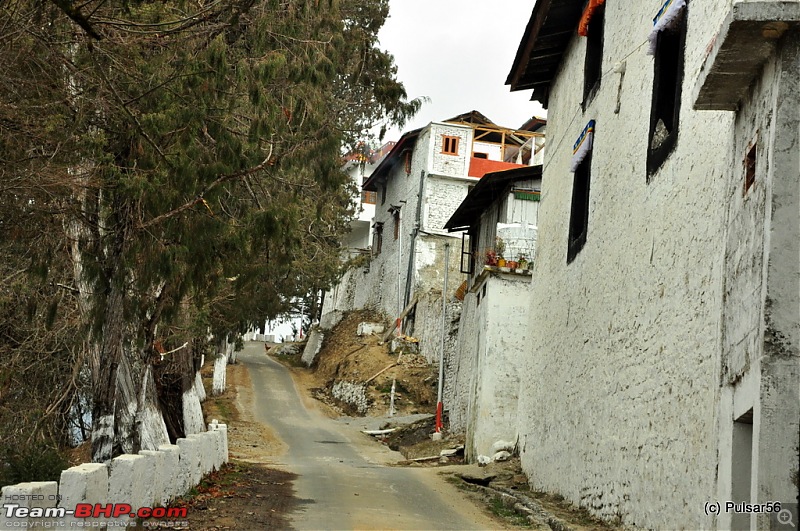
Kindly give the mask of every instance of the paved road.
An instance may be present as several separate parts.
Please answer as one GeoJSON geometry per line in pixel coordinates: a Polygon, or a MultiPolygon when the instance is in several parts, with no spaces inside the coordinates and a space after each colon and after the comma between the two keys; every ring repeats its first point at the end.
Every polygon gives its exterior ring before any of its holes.
{"type": "Polygon", "coordinates": [[[296,495],[303,500],[300,508],[293,516],[293,527],[302,529],[489,529],[497,526],[454,488],[445,482],[430,469],[387,467],[383,463],[402,457],[382,447],[364,435],[304,405],[286,368],[266,356],[261,343],[250,343],[239,355],[239,359],[249,370],[255,397],[254,417],[272,428],[290,449],[280,459],[285,468],[299,475],[295,483],[296,495]]]}

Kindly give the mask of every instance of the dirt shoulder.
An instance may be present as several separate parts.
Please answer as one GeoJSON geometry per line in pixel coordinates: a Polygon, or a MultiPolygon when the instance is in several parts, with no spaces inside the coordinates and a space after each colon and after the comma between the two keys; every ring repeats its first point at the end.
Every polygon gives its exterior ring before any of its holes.
{"type": "MultiPolygon", "coordinates": [[[[203,530],[223,530],[286,529],[290,527],[289,516],[298,503],[292,484],[297,475],[275,468],[275,462],[286,450],[286,445],[266,426],[256,421],[251,416],[253,397],[252,388],[247,369],[241,365],[228,365],[227,378],[227,390],[220,396],[208,398],[203,405],[206,420],[216,419],[227,424],[230,462],[220,470],[209,475],[193,490],[171,506],[188,508],[188,526],[182,529],[203,530]]],[[[211,374],[203,372],[207,390],[211,388],[210,381],[211,374]]],[[[151,528],[155,522],[149,521],[151,528]]]]}

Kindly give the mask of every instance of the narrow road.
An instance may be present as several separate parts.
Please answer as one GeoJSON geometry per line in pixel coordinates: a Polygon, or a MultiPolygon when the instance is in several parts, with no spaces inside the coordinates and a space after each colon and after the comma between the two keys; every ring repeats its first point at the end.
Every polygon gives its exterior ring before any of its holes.
{"type": "Polygon", "coordinates": [[[287,369],[265,355],[261,343],[249,343],[239,355],[238,360],[248,368],[255,398],[254,419],[271,427],[289,448],[287,453],[279,459],[283,467],[299,476],[294,485],[301,502],[300,509],[291,517],[295,529],[402,529],[440,530],[490,529],[497,528],[497,523],[486,516],[454,487],[448,484],[431,469],[388,467],[383,464],[403,457],[378,445],[367,436],[329,418],[320,412],[305,406],[287,369]]]}

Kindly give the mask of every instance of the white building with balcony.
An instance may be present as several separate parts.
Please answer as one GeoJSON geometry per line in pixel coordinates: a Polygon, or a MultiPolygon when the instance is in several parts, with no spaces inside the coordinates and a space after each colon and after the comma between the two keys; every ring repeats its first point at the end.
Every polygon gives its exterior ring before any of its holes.
{"type": "Polygon", "coordinates": [[[541,188],[542,166],[528,166],[486,175],[475,185],[445,226],[449,231],[464,232],[461,259],[462,271],[466,276],[459,291],[463,301],[456,346],[447,357],[444,406],[448,414],[450,432],[466,432],[466,457],[473,461],[480,455],[492,456],[491,447],[498,441],[516,442],[518,438],[518,415],[521,368],[530,337],[528,332],[531,297],[531,271],[536,248],[538,210],[541,188]]]}
{"type": "Polygon", "coordinates": [[[372,223],[371,259],[369,265],[350,270],[338,285],[326,294],[322,321],[328,313],[367,308],[381,312],[393,321],[411,305],[398,330],[419,339],[421,353],[430,361],[438,359],[442,332],[441,321],[442,295],[446,245],[451,247],[449,267],[454,282],[458,275],[460,241],[443,227],[472,187],[487,173],[500,170],[527,167],[515,161],[530,163],[536,158],[536,146],[529,139],[543,137],[543,133],[499,127],[475,110],[442,122],[433,122],[422,128],[405,133],[389,153],[375,168],[364,185],[364,191],[375,193],[375,213],[372,223]]]}

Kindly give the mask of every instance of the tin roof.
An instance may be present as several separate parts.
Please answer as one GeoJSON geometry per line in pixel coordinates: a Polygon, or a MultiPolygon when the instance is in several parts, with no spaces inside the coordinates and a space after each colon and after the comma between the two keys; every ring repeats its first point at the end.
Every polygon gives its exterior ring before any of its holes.
{"type": "Polygon", "coordinates": [[[506,81],[512,91],[533,89],[532,100],[537,100],[546,108],[548,104],[550,86],[556,75],[567,47],[576,30],[581,17],[585,0],[537,0],[506,81]]]}
{"type": "Polygon", "coordinates": [[[503,195],[509,185],[514,182],[542,177],[542,165],[529,166],[486,174],[472,189],[445,225],[444,228],[450,232],[454,232],[467,229],[479,220],[481,213],[495,201],[503,195]]]}

